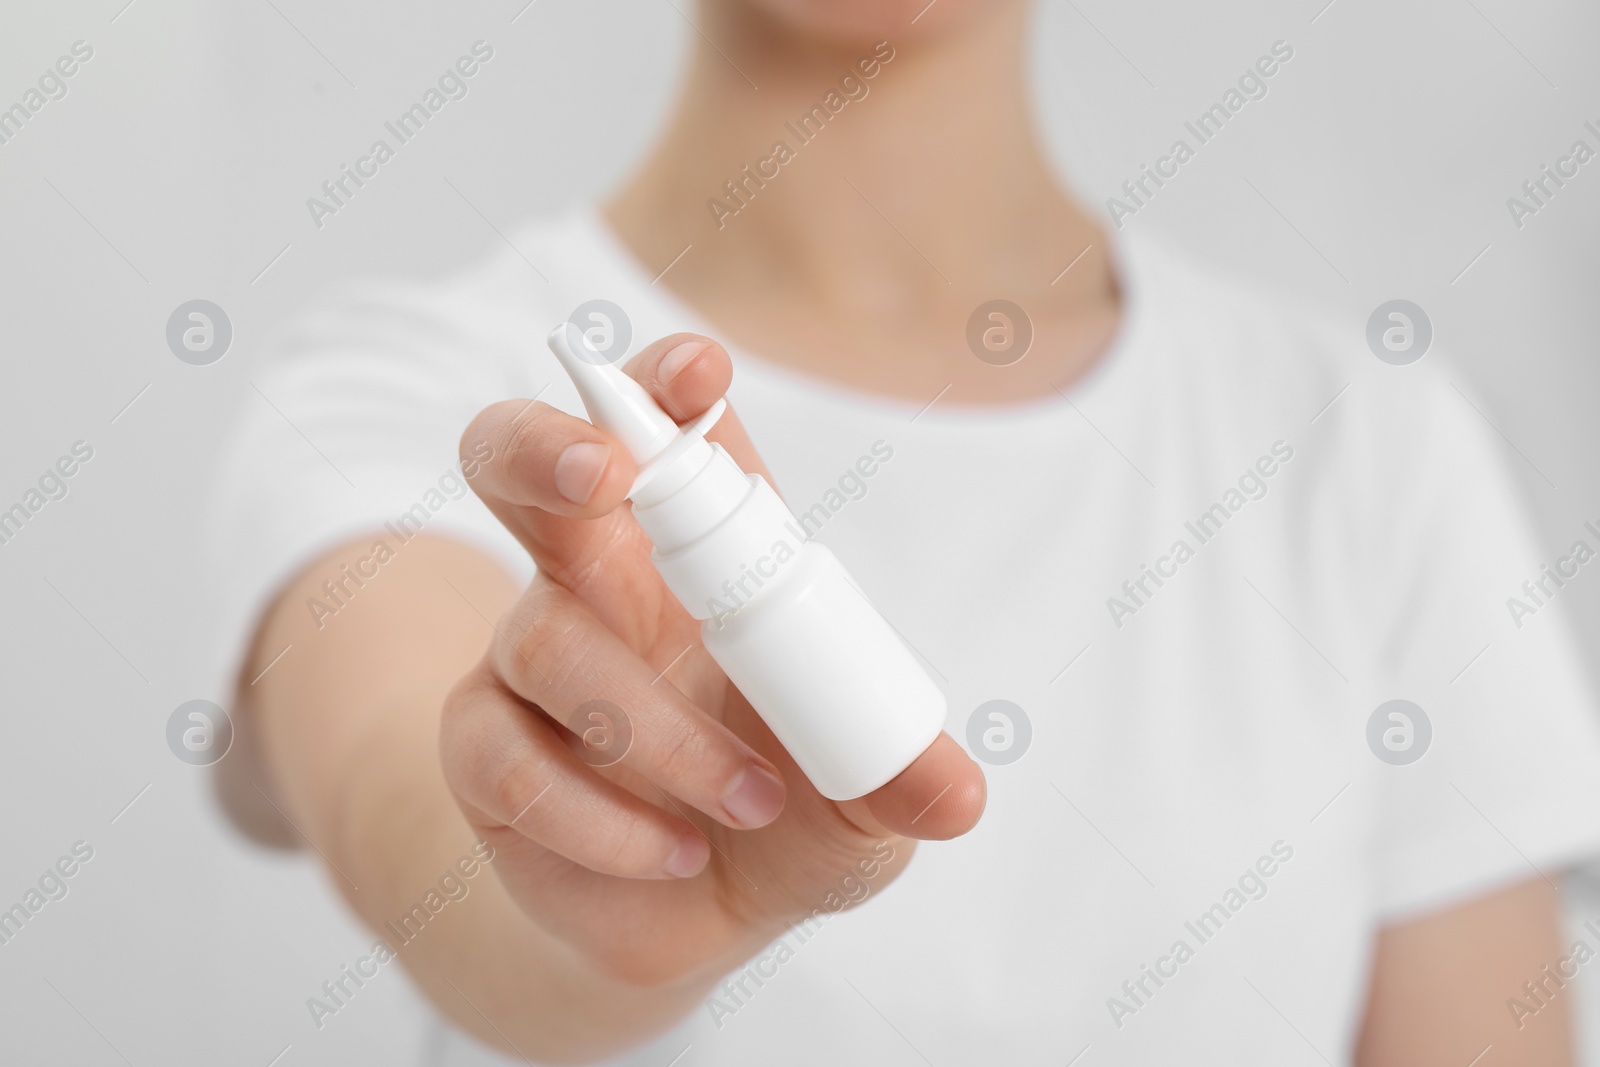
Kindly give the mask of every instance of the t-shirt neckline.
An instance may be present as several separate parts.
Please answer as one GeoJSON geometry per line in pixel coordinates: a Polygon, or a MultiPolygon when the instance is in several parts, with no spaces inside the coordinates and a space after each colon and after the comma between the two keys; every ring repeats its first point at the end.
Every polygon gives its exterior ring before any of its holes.
{"type": "MultiPolygon", "coordinates": [[[[926,403],[851,387],[767,359],[741,346],[728,345],[738,374],[766,381],[780,388],[813,393],[844,406],[880,415],[948,425],[993,425],[996,421],[1013,424],[1034,419],[1053,420],[1109,389],[1114,380],[1124,374],[1149,330],[1146,288],[1146,248],[1120,234],[1111,238],[1111,255],[1122,298],[1122,315],[1106,348],[1087,372],[1065,389],[1024,401],[996,404],[926,403]]],[[[661,289],[646,267],[608,223],[596,204],[576,209],[569,221],[581,239],[595,248],[606,276],[621,279],[634,302],[650,305],[660,321],[682,324],[680,329],[716,337],[718,332],[694,309],[668,289],[661,289]]]]}

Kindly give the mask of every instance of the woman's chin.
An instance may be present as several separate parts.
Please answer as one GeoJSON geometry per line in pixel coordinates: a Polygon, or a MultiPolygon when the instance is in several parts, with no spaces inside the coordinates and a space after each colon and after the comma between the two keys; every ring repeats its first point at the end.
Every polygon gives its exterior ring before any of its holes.
{"type": "Polygon", "coordinates": [[[957,30],[1006,4],[979,0],[897,0],[741,0],[750,7],[762,11],[791,29],[815,38],[842,45],[929,36],[957,30]]]}

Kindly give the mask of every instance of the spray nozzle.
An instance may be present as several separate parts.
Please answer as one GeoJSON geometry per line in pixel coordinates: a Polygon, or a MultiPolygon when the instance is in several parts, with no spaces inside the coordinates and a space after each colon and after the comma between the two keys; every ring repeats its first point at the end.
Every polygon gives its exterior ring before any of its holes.
{"type": "Polygon", "coordinates": [[[679,428],[639,384],[605,358],[573,323],[566,322],[553,329],[548,338],[549,346],[574,384],[592,423],[623,443],[641,467],[662,453],[679,435],[679,428]]]}
{"type": "Polygon", "coordinates": [[[726,400],[720,399],[697,419],[682,428],[651,398],[647,391],[595,348],[576,325],[566,321],[552,330],[546,341],[575,386],[591,422],[624,444],[641,470],[629,495],[633,495],[670,461],[668,454],[678,442],[700,439],[716,423],[726,409],[726,400]]]}

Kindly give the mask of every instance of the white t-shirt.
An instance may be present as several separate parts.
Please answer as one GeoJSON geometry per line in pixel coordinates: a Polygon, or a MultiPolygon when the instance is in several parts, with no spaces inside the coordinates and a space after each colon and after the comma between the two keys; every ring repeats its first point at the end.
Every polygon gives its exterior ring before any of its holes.
{"type": "MultiPolygon", "coordinates": [[[[734,403],[792,508],[825,507],[819,538],[831,546],[948,692],[950,733],[997,764],[988,767],[989,810],[971,834],[923,847],[897,883],[845,887],[867,903],[787,936],[669,1034],[619,1062],[653,1067],[738,1064],[1264,1064],[1350,1058],[1377,925],[1562,867],[1600,851],[1600,755],[1593,703],[1565,620],[1545,606],[1515,624],[1506,602],[1568,547],[1536,542],[1504,470],[1505,445],[1452,382],[1439,354],[1401,368],[1374,359],[1357,324],[1339,331],[1284,313],[1144,238],[1120,238],[1118,255],[1129,305],[1117,343],[1093,375],[1062,398],[988,410],[863,396],[735,351],[734,403]],[[1375,710],[1395,698],[1420,706],[1399,719],[1375,710]]],[[[715,333],[671,297],[590,211],[522,229],[514,241],[549,284],[511,252],[439,285],[391,282],[356,287],[304,320],[257,384],[272,404],[249,407],[222,461],[216,543],[225,653],[233,662],[273,590],[321,551],[423,505],[430,530],[466,538],[527,578],[529,560],[453,474],[460,431],[490,401],[536,395],[578,414],[582,409],[542,338],[582,301],[604,297],[629,311],[635,348],[677,329],[715,333]]],[[[447,1037],[440,1063],[501,1063],[462,1036],[447,1037]]]]}

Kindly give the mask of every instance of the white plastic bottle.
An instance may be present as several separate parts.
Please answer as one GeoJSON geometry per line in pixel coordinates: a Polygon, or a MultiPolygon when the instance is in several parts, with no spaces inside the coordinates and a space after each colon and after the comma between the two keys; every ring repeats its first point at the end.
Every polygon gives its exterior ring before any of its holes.
{"type": "Polygon", "coordinates": [[[563,323],[550,334],[549,345],[576,386],[592,422],[628,447],[641,470],[630,492],[635,517],[655,547],[651,559],[670,590],[702,626],[703,644],[822,795],[837,801],[863,796],[889,782],[926,750],[944,727],[945,697],[897,634],[864,596],[830,549],[806,538],[798,522],[764,478],[744,472],[722,447],[703,438],[726,409],[722,399],[691,425],[680,428],[634,380],[599,356],[575,326],[563,323]]]}

